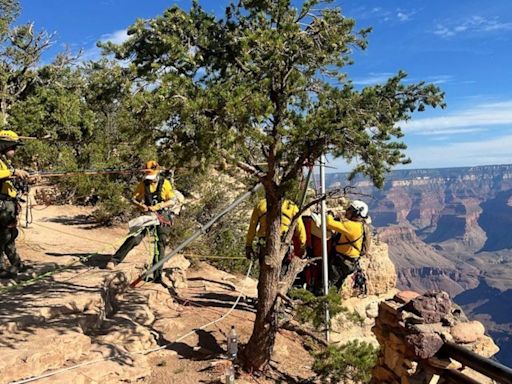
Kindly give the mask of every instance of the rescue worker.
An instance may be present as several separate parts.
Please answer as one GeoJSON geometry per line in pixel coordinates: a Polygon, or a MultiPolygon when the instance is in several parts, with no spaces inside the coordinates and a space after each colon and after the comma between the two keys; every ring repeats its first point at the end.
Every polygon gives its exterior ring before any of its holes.
{"type": "Polygon", "coordinates": [[[15,277],[18,273],[26,269],[23,265],[16,249],[15,241],[18,235],[17,222],[17,217],[21,208],[18,200],[19,196],[13,182],[15,178],[26,179],[30,176],[27,171],[13,167],[11,160],[15,155],[17,147],[23,144],[16,133],[11,130],[0,130],[0,278],[8,278],[15,277]],[[3,254],[7,255],[10,265],[7,269],[3,267],[3,254]]]}
{"type": "MultiPolygon", "coordinates": [[[[155,212],[157,215],[161,224],[156,226],[157,243],[156,251],[152,261],[153,265],[165,256],[165,247],[167,239],[170,233],[170,227],[172,219],[172,214],[169,208],[175,203],[175,195],[170,181],[164,178],[160,174],[160,166],[156,161],[152,160],[146,163],[144,180],[136,186],[131,202],[142,212],[155,212]]],[[[130,251],[141,242],[144,237],[151,229],[145,228],[138,234],[129,236],[113,256],[111,261],[107,265],[107,269],[114,269],[117,264],[121,263],[130,251]]],[[[152,281],[157,282],[161,282],[163,266],[154,272],[152,281]]]]}
{"type": "Polygon", "coordinates": [[[346,211],[344,220],[336,220],[331,213],[327,217],[326,223],[327,229],[338,233],[333,238],[335,250],[330,256],[329,281],[338,289],[341,287],[346,277],[355,271],[361,254],[365,252],[366,243],[365,232],[365,221],[368,220],[368,208],[367,204],[359,200],[353,200],[350,204],[346,211]]]}
{"type": "MultiPolygon", "coordinates": [[[[253,210],[246,238],[245,254],[248,259],[254,258],[256,254],[261,255],[260,252],[265,241],[267,225],[266,220],[267,204],[266,199],[262,199],[253,210]],[[256,242],[259,249],[255,252],[253,245],[255,237],[258,238],[256,242]]],[[[294,251],[287,254],[283,261],[283,270],[294,256],[303,257],[305,252],[306,238],[306,232],[301,216],[297,221],[293,238],[294,251]]],[[[293,218],[299,211],[299,209],[296,204],[286,198],[281,205],[281,232],[283,237],[287,232],[293,218]]]]}

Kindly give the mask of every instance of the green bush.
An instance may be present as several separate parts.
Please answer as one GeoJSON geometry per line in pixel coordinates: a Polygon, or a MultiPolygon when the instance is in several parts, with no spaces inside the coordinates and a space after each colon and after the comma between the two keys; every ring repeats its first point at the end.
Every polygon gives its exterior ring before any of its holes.
{"type": "Polygon", "coordinates": [[[328,307],[331,319],[342,312],[347,320],[360,325],[365,320],[356,312],[350,312],[347,308],[343,307],[341,298],[336,289],[331,287],[327,296],[316,296],[312,293],[304,289],[293,289],[289,294],[292,299],[296,299],[300,301],[300,303],[297,307],[296,314],[296,319],[302,323],[310,322],[316,329],[318,329],[325,325],[325,308],[328,307]]]}
{"type": "Polygon", "coordinates": [[[339,347],[337,346],[330,346],[315,355],[315,361],[313,365],[313,370],[319,377],[322,383],[340,383],[349,380],[355,383],[368,383],[371,378],[371,373],[373,368],[377,362],[378,349],[368,343],[355,340],[339,347]]]}

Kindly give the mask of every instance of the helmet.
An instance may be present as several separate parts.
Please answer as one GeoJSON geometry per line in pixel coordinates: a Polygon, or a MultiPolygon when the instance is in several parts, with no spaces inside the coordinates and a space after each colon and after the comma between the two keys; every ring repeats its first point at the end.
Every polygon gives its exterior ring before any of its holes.
{"type": "Polygon", "coordinates": [[[15,145],[21,145],[22,143],[19,138],[18,134],[11,130],[0,130],[0,141],[8,142],[12,142],[14,146],[15,145]]]}
{"type": "Polygon", "coordinates": [[[362,218],[366,218],[368,215],[368,210],[369,212],[368,205],[364,202],[359,200],[356,200],[352,201],[349,207],[357,214],[362,218]]]}
{"type": "Polygon", "coordinates": [[[151,161],[146,162],[145,166],[145,170],[144,170],[146,175],[145,178],[147,180],[155,180],[157,177],[159,173],[160,168],[159,164],[155,161],[153,160],[149,160],[151,161]]]}

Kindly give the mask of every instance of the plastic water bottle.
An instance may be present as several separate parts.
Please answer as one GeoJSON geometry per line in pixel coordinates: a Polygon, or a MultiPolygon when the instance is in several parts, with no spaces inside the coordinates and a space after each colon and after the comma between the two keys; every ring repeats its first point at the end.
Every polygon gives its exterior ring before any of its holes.
{"type": "Polygon", "coordinates": [[[228,384],[235,384],[235,372],[234,368],[232,364],[230,364],[226,366],[225,373],[225,383],[228,384]]]}
{"type": "Polygon", "coordinates": [[[232,326],[229,332],[227,340],[227,349],[228,357],[234,360],[237,356],[238,348],[238,336],[236,330],[234,326],[232,326]]]}

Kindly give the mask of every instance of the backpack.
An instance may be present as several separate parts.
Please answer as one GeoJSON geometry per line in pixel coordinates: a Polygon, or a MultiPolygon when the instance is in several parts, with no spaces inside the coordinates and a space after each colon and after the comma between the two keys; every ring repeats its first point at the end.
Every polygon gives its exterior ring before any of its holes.
{"type": "Polygon", "coordinates": [[[372,231],[369,225],[365,223],[363,223],[363,240],[361,248],[360,256],[364,256],[368,254],[369,253],[371,249],[372,237],[372,231]]]}

